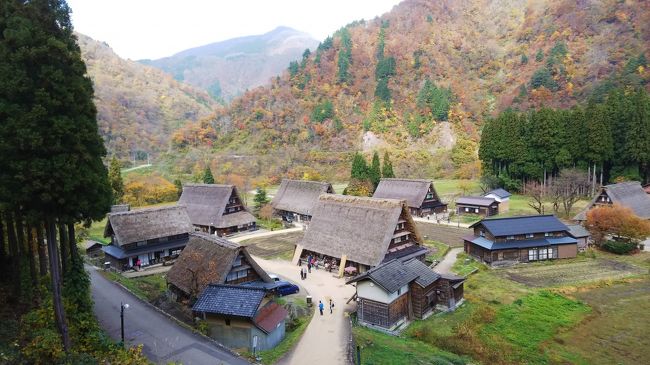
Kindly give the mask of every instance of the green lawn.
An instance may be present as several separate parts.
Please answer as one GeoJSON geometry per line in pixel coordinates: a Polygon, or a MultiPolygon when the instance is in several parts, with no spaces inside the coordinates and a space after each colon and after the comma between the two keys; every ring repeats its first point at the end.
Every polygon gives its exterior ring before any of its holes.
{"type": "Polygon", "coordinates": [[[166,292],[166,282],[164,274],[158,274],[134,278],[128,278],[120,274],[106,271],[99,271],[102,275],[108,279],[122,284],[137,296],[145,301],[152,302],[166,292]]]}
{"type": "Polygon", "coordinates": [[[361,363],[365,365],[384,364],[398,365],[425,364],[447,364],[460,365],[473,363],[471,359],[441,350],[424,342],[412,339],[392,336],[376,331],[355,325],[353,328],[353,334],[356,344],[361,348],[361,363]]]}
{"type": "Polygon", "coordinates": [[[453,194],[464,195],[474,195],[479,194],[482,192],[479,186],[479,180],[470,180],[448,179],[438,179],[433,181],[436,192],[440,195],[449,195],[453,194]],[[460,187],[463,183],[467,184],[467,191],[463,194],[460,187]]]}
{"type": "Polygon", "coordinates": [[[441,261],[449,250],[451,250],[449,246],[441,242],[433,240],[425,240],[424,245],[432,249],[432,253],[426,256],[426,261],[441,261]]]}
{"type": "Polygon", "coordinates": [[[91,226],[88,230],[88,238],[95,241],[105,244],[110,244],[110,238],[105,238],[103,237],[107,219],[105,218],[100,221],[93,222],[91,226]]]}
{"type": "Polygon", "coordinates": [[[487,267],[470,256],[462,252],[457,255],[457,260],[452,266],[451,270],[454,274],[465,277],[473,273],[486,268],[487,267]]]}

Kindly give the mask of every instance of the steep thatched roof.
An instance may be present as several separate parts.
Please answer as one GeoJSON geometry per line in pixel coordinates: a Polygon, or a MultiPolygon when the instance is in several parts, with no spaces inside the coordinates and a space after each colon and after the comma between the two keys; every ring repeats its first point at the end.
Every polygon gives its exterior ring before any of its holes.
{"type": "Polygon", "coordinates": [[[190,232],[194,229],[192,226],[185,207],[179,206],[167,206],[154,208],[137,210],[115,213],[109,213],[107,224],[104,231],[104,237],[108,237],[114,234],[118,245],[122,245],[163,237],[168,237],[190,232]]]}
{"type": "Polygon", "coordinates": [[[235,194],[243,204],[235,185],[207,184],[187,184],[183,186],[183,192],[177,204],[186,207],[191,221],[193,225],[209,226],[220,228],[224,228],[251,223],[255,221],[254,216],[246,210],[235,213],[225,214],[225,210],[231,196],[235,194]]]}
{"type": "Polygon", "coordinates": [[[312,215],[313,208],[317,201],[321,193],[334,193],[333,189],[331,184],[323,182],[296,180],[283,179],[277,193],[274,197],[271,203],[272,207],[277,210],[281,210],[298,213],[304,215],[312,215]]]}
{"type": "MultiPolygon", "coordinates": [[[[633,181],[614,184],[606,185],[601,188],[601,193],[604,191],[614,204],[618,204],[622,206],[630,208],[638,217],[645,219],[650,219],[650,197],[645,191],[639,182],[633,181]]],[[[589,205],[582,211],[576,215],[573,219],[579,221],[586,220],[586,212],[593,207],[600,194],[597,194],[589,205]]]]}
{"type": "Polygon", "coordinates": [[[412,179],[382,178],[379,183],[373,197],[378,198],[393,199],[406,200],[409,207],[419,208],[422,204],[430,187],[435,197],[438,197],[432,182],[430,180],[412,179]]]}
{"type": "Polygon", "coordinates": [[[410,215],[405,201],[390,199],[383,199],[326,194],[322,194],[315,207],[310,225],[305,234],[301,243],[304,249],[335,257],[347,256],[348,260],[367,265],[375,266],[382,262],[386,254],[396,226],[401,216],[405,220],[410,230],[414,234],[416,242],[422,242],[421,238],[410,215]]]}
{"type": "Polygon", "coordinates": [[[237,256],[242,253],[251,266],[265,282],[273,282],[265,271],[261,269],[248,253],[244,246],[216,236],[197,232],[190,235],[189,242],[176,261],[172,268],[167,274],[167,283],[173,285],[188,296],[193,290],[196,295],[201,292],[210,284],[223,284],[237,256]]]}

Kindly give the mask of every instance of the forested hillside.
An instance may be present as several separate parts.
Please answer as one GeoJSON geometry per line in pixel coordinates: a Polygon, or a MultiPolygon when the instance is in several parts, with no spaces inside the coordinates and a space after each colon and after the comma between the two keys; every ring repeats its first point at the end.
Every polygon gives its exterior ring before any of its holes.
{"type": "Polygon", "coordinates": [[[153,66],[173,75],[177,80],[196,86],[208,91],[212,97],[218,100],[230,101],[234,97],[239,95],[248,89],[268,83],[269,79],[281,73],[291,61],[298,60],[306,49],[314,49],[319,42],[306,34],[287,27],[279,27],[269,32],[261,35],[247,36],[210,44],[180,52],[172,56],[155,60],[142,60],[141,63],[153,66]]]}
{"type": "MultiPolygon", "coordinates": [[[[190,172],[209,157],[219,160],[237,158],[239,173],[296,176],[312,169],[333,178],[342,170],[334,167],[351,159],[351,151],[379,149],[392,150],[397,175],[451,175],[470,177],[478,175],[477,149],[484,120],[508,108],[568,107],[586,101],[590,96],[606,94],[620,80],[614,77],[641,59],[641,63],[631,73],[642,86],[648,78],[647,63],[639,56],[647,53],[650,42],[650,4],[646,1],[581,1],[567,0],[545,1],[509,0],[428,1],[408,0],[401,3],[390,12],[370,21],[355,22],[337,31],[299,61],[291,63],[286,71],[269,85],[255,89],[232,101],[229,107],[218,111],[214,118],[178,131],[173,139],[174,155],[169,155],[180,172],[190,172]]],[[[213,162],[220,174],[233,173],[233,165],[213,162]]]]}
{"type": "Polygon", "coordinates": [[[170,136],[174,130],[189,121],[194,121],[207,116],[214,110],[216,104],[207,93],[178,82],[160,70],[131,61],[122,59],[114,53],[108,45],[94,40],[82,34],[76,34],[89,75],[94,83],[95,101],[98,111],[98,124],[100,133],[110,154],[115,154],[122,158],[128,159],[131,154],[155,153],[167,150],[170,136]]]}

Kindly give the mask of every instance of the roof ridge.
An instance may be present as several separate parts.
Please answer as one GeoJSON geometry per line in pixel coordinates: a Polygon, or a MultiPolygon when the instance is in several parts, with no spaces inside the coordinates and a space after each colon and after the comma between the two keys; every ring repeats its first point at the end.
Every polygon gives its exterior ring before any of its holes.
{"type": "Polygon", "coordinates": [[[484,218],[480,221],[506,220],[511,219],[530,218],[535,217],[545,217],[552,216],[559,220],[554,214],[542,214],[536,215],[532,214],[530,215],[524,215],[505,217],[496,217],[484,218]]]}
{"type": "Polygon", "coordinates": [[[210,283],[206,288],[212,287],[229,288],[239,289],[253,291],[266,291],[264,290],[266,289],[257,287],[241,285],[231,284],[216,284],[210,283]]]}
{"type": "Polygon", "coordinates": [[[369,203],[374,205],[387,204],[393,205],[395,206],[399,205],[401,206],[404,200],[384,198],[365,197],[348,195],[336,194],[321,194],[319,197],[319,201],[329,201],[342,203],[363,202],[369,203]]]}
{"type": "Polygon", "coordinates": [[[169,205],[154,207],[135,209],[129,211],[108,213],[109,216],[132,215],[140,214],[144,213],[161,211],[168,210],[179,209],[183,209],[186,207],[175,204],[176,205],[169,205]]]}
{"type": "Polygon", "coordinates": [[[405,181],[424,182],[431,183],[434,181],[427,179],[417,179],[399,178],[381,178],[380,181],[382,180],[389,181],[405,181]]]}
{"type": "Polygon", "coordinates": [[[183,184],[183,187],[187,186],[190,187],[227,187],[231,188],[236,186],[233,184],[215,184],[195,183],[185,183],[187,184],[183,184]]]}

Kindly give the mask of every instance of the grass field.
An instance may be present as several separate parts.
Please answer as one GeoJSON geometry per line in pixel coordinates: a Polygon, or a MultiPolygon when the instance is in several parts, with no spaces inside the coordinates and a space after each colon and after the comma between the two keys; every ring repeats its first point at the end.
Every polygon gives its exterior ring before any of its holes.
{"type": "Polygon", "coordinates": [[[472,233],[472,231],[466,228],[434,224],[430,223],[416,222],[416,225],[419,232],[425,240],[434,240],[443,243],[452,247],[459,247],[463,245],[462,237],[466,236],[472,233]]]}
{"type": "Polygon", "coordinates": [[[240,244],[247,246],[249,253],[267,259],[271,259],[278,258],[288,260],[292,258],[296,243],[300,241],[305,233],[302,232],[292,232],[266,237],[262,237],[254,238],[242,241],[240,244]]]}
{"type": "Polygon", "coordinates": [[[108,279],[123,285],[140,298],[151,303],[166,292],[166,282],[164,274],[160,274],[145,276],[134,278],[128,278],[120,274],[106,271],[97,271],[108,279]]]}
{"type": "Polygon", "coordinates": [[[432,364],[439,364],[460,365],[474,363],[467,357],[459,356],[414,339],[395,337],[362,327],[356,326],[353,329],[353,333],[356,343],[361,349],[361,363],[365,365],[371,365],[389,364],[393,365],[432,364]]]}
{"type": "Polygon", "coordinates": [[[441,261],[449,250],[451,250],[449,246],[441,242],[433,240],[425,240],[424,244],[430,249],[430,253],[426,257],[426,261],[441,261]]]}
{"type": "Polygon", "coordinates": [[[100,221],[93,222],[91,226],[88,230],[89,239],[105,244],[109,244],[111,239],[103,237],[104,231],[106,224],[107,219],[105,218],[100,221]]]}
{"type": "Polygon", "coordinates": [[[496,270],[498,273],[506,278],[529,286],[538,287],[553,287],[563,285],[573,285],[603,280],[614,280],[636,275],[647,273],[647,270],[627,263],[609,259],[602,259],[588,259],[564,260],[557,262],[543,262],[517,266],[513,268],[496,270]]]}
{"type": "Polygon", "coordinates": [[[457,255],[457,261],[453,265],[451,269],[454,274],[465,277],[475,272],[477,272],[486,268],[485,266],[470,256],[462,252],[457,255]]]}

